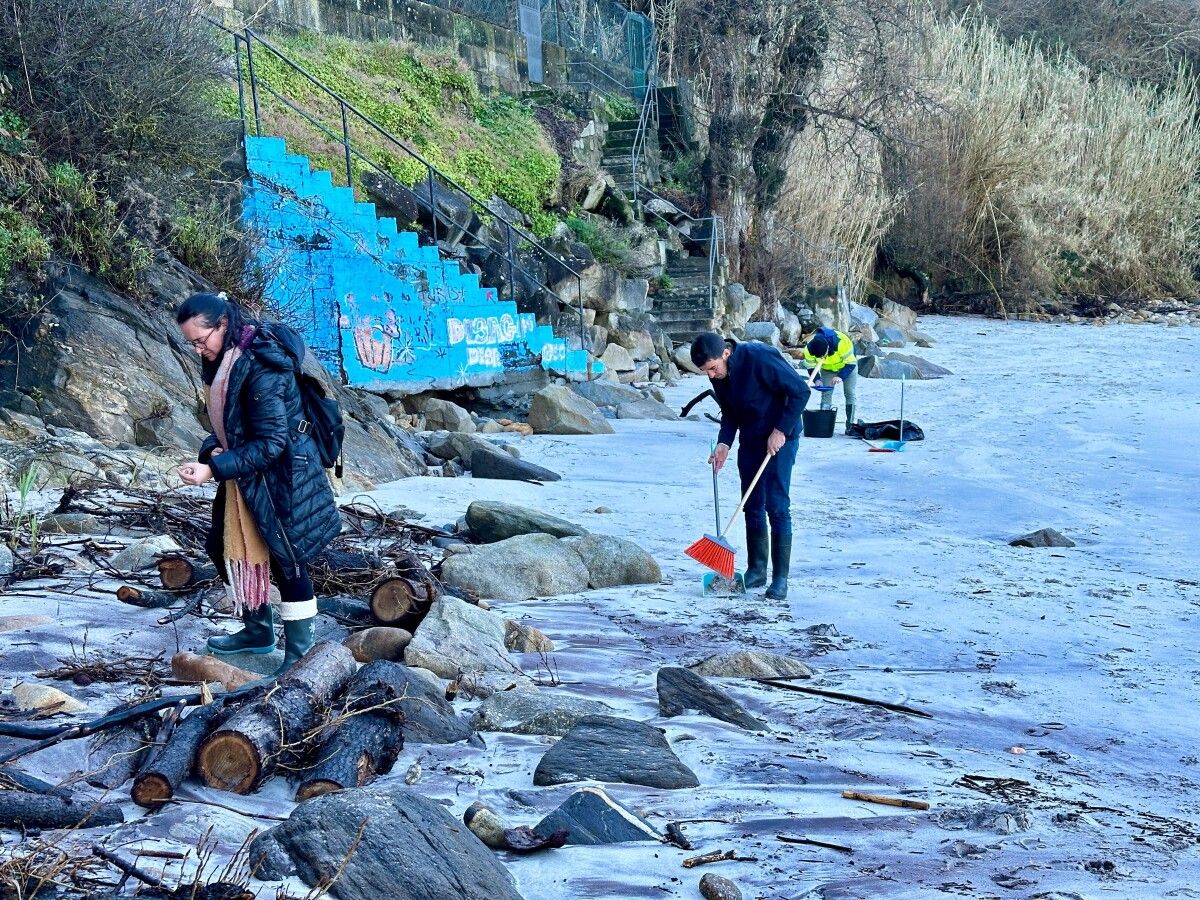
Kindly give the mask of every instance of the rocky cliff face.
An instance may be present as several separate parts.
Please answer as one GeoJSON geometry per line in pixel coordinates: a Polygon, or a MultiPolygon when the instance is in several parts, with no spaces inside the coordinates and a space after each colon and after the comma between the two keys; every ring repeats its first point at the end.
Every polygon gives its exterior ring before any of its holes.
{"type": "MultiPolygon", "coordinates": [[[[206,286],[187,268],[168,258],[154,266],[150,276],[151,300],[138,302],[116,292],[99,280],[70,265],[55,263],[48,266],[40,314],[25,328],[20,346],[11,342],[4,355],[0,389],[0,475],[21,472],[36,464],[39,482],[67,482],[80,475],[121,483],[166,477],[175,463],[191,458],[208,429],[197,357],[179,335],[172,311],[185,296],[206,286]]],[[[345,447],[347,480],[355,487],[384,482],[425,472],[422,449],[403,431],[382,418],[353,393],[339,388],[348,430],[345,447]]]]}

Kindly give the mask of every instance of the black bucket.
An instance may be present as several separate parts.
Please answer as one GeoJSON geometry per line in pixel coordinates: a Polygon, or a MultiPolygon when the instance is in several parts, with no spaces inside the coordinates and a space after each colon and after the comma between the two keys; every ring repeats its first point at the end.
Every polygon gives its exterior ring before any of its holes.
{"type": "Polygon", "coordinates": [[[834,433],[837,413],[837,409],[815,409],[803,411],[803,432],[805,437],[822,438],[831,438],[834,433]]]}

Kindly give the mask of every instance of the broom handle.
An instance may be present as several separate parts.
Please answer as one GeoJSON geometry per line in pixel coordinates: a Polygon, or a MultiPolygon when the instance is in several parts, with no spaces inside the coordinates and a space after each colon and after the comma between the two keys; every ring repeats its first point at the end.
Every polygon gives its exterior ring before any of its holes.
{"type": "MultiPolygon", "coordinates": [[[[720,534],[719,530],[720,526],[720,507],[717,469],[713,465],[713,483],[714,505],[715,526],[718,530],[717,534],[720,534]]],[[[715,453],[715,441],[711,443],[710,452],[715,453]]]]}
{"type": "Polygon", "coordinates": [[[748,489],[742,497],[724,529],[719,534],[722,538],[732,525],[737,516],[742,510],[750,495],[757,485],[768,464],[773,455],[768,452],[753,479],[748,489]]]}

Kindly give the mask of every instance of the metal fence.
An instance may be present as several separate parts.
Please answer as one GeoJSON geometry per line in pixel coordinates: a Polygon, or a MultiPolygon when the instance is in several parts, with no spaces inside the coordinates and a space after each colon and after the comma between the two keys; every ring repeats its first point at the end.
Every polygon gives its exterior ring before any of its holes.
{"type": "Polygon", "coordinates": [[[422,0],[427,3],[456,13],[527,33],[531,30],[520,25],[521,9],[540,6],[542,40],[595,59],[601,67],[630,71],[634,86],[645,86],[647,72],[650,68],[655,44],[654,25],[648,17],[632,12],[616,0],[479,0],[422,0]]]}

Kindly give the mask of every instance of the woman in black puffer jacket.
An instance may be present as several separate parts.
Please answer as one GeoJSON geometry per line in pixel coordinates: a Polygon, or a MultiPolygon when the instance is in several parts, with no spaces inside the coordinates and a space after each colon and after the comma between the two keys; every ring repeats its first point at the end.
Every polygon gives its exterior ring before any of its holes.
{"type": "Polygon", "coordinates": [[[202,358],[202,377],[208,391],[207,404],[213,430],[200,447],[198,462],[181,465],[178,472],[185,483],[197,485],[216,479],[218,487],[206,549],[244,622],[243,629],[231,635],[209,638],[208,649],[215,654],[272,653],[276,644],[271,607],[273,577],[277,585],[285,636],[285,659],[276,676],[294,664],[313,644],[313,623],[317,610],[307,564],[340,532],[341,521],[328,480],[306,425],[295,371],[306,350],[302,338],[289,327],[251,321],[223,294],[194,294],[176,312],[184,337],[202,358]]]}

